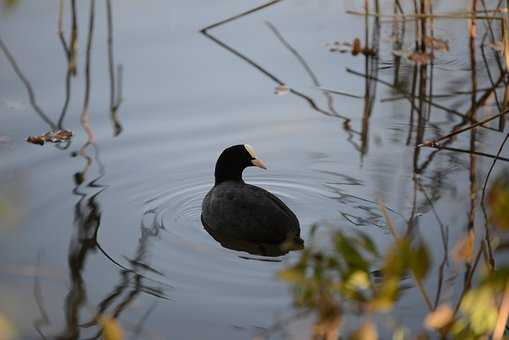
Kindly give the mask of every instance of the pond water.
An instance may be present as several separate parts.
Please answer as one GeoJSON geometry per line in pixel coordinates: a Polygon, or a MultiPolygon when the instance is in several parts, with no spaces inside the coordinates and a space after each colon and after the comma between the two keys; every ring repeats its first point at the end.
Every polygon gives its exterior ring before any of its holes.
{"type": "MultiPolygon", "coordinates": [[[[485,62],[478,47],[475,51],[476,73],[472,71],[466,20],[436,21],[434,35],[449,41],[449,52],[436,53],[432,83],[433,103],[422,126],[407,98],[392,86],[396,72],[400,88],[411,93],[415,65],[403,59],[398,67],[392,53],[394,24],[382,21],[377,32],[373,18],[369,20],[368,41],[379,44],[379,59],[330,51],[329,43],[365,39],[364,16],[348,15],[345,10],[363,10],[355,1],[282,1],[253,13],[200,32],[205,27],[264,3],[217,1],[112,1],[113,41],[109,51],[107,2],[96,2],[93,41],[90,57],[90,102],[87,110],[94,139],[91,145],[80,123],[86,88],[85,70],[90,1],[77,2],[77,75],[69,77],[69,104],[65,110],[67,60],[58,35],[59,1],[22,1],[0,14],[0,38],[32,88],[36,103],[49,119],[39,116],[30,103],[26,87],[4,53],[0,53],[0,258],[0,309],[23,339],[46,337],[65,339],[94,337],[100,329],[94,321],[96,314],[115,315],[128,338],[209,339],[246,339],[255,337],[308,339],[310,318],[285,323],[295,312],[287,285],[276,278],[277,271],[300,255],[296,252],[273,258],[225,248],[207,233],[200,223],[201,201],[213,184],[214,164],[221,150],[232,144],[250,143],[268,166],[267,172],[253,167],[244,172],[245,180],[276,193],[298,216],[305,242],[312,225],[319,224],[318,235],[326,248],[328,235],[335,230],[363,230],[373,237],[382,249],[392,240],[376,201],[381,196],[398,228],[413,225],[415,233],[429,243],[435,266],[425,285],[434,295],[438,286],[438,267],[445,253],[440,224],[447,225],[450,248],[471,222],[484,223],[479,210],[480,192],[492,159],[458,152],[414,147],[424,140],[440,137],[461,123],[475,101],[478,119],[498,112],[495,94],[502,98],[503,90],[496,68],[495,49],[487,49],[485,62]],[[62,111],[66,110],[60,126],[75,133],[70,143],[39,146],[24,142],[27,136],[43,134],[58,126],[62,111]],[[113,105],[118,105],[116,118],[111,115],[111,69],[115,71],[113,105]],[[287,85],[294,92],[274,94],[278,81],[287,85]],[[321,92],[320,87],[353,94],[357,97],[321,92]],[[473,73],[479,93],[471,95],[473,73]],[[478,195],[471,211],[471,187],[478,195]],[[371,78],[359,76],[367,71],[371,78]]],[[[419,329],[426,311],[416,288],[410,283],[393,315],[411,328],[419,329]]],[[[476,151],[495,154],[501,139],[498,121],[476,132],[476,151]]],[[[451,262],[444,273],[447,280],[440,299],[458,295],[462,278],[451,262]]],[[[67,42],[71,31],[70,3],[65,2],[63,28],[67,42]]],[[[471,133],[461,135],[451,146],[467,150],[471,147],[471,133]]],[[[407,22],[403,49],[413,46],[414,24],[407,22]]],[[[354,329],[359,322],[353,314],[346,319],[345,329],[354,329]]],[[[480,25],[476,44],[480,45],[485,26],[480,25]]],[[[435,10],[456,10],[437,2],[435,10]]],[[[382,10],[392,14],[392,3],[387,2],[382,10]]]]}

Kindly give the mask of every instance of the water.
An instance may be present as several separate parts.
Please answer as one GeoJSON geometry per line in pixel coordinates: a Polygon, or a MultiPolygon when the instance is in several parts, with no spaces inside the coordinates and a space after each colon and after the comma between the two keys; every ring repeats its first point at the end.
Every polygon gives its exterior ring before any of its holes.
{"type": "MultiPolygon", "coordinates": [[[[294,89],[314,100],[313,104],[295,94],[273,95],[277,82],[198,32],[204,27],[257,5],[243,2],[151,2],[125,1],[113,3],[113,63],[122,65],[121,100],[117,115],[123,131],[115,138],[111,120],[106,11],[103,2],[97,2],[94,41],[91,57],[90,120],[96,143],[81,150],[88,139],[79,122],[85,90],[84,70],[89,1],[78,4],[79,49],[77,78],[72,78],[70,103],[62,126],[76,133],[68,149],[24,143],[26,136],[46,133],[51,128],[33,112],[24,87],[3,54],[0,58],[0,158],[0,200],[6,208],[1,221],[0,310],[11,321],[21,338],[39,338],[38,331],[50,337],[87,338],[98,333],[95,314],[116,315],[129,338],[241,339],[263,334],[276,338],[306,338],[310,331],[306,319],[278,328],[273,326],[294,314],[288,287],[274,277],[276,272],[299,255],[295,252],[273,258],[222,247],[200,224],[201,199],[213,184],[214,163],[222,149],[232,144],[251,143],[270,170],[248,169],[243,173],[247,182],[264,187],[282,198],[298,216],[305,241],[312,224],[319,224],[319,241],[326,248],[329,231],[360,229],[370,234],[382,249],[392,240],[375,200],[381,196],[401,231],[410,219],[433,250],[435,265],[444,256],[437,222],[423,189],[443,223],[449,226],[449,241],[452,246],[468,222],[469,196],[469,154],[423,149],[415,156],[413,144],[407,145],[410,105],[405,100],[385,101],[400,94],[379,83],[370,117],[366,119],[363,99],[322,94],[317,85],[364,96],[365,80],[345,69],[364,71],[364,57],[330,53],[324,44],[334,41],[349,41],[362,36],[364,18],[344,14],[345,9],[358,9],[355,4],[324,0],[314,4],[304,1],[284,2],[211,30],[210,34],[236,49],[294,89]],[[269,21],[311,68],[313,76],[264,21],[269,21]],[[420,170],[418,187],[414,178],[416,156],[420,170]],[[344,128],[346,117],[355,132],[344,128]],[[431,154],[433,158],[425,168],[421,166],[431,154]]],[[[14,9],[0,13],[0,35],[34,89],[37,102],[56,125],[64,103],[67,63],[57,35],[58,1],[32,2],[22,1],[14,9]]],[[[451,53],[437,56],[433,93],[471,90],[465,21],[436,23],[437,34],[452,32],[451,53]]],[[[394,315],[418,330],[426,311],[414,286],[408,288],[394,315]]],[[[391,83],[394,69],[389,40],[391,25],[382,25],[378,77],[391,83]]],[[[434,107],[431,119],[425,130],[425,139],[443,135],[461,120],[434,107]]],[[[501,134],[482,128],[477,146],[483,151],[495,154],[501,134]]],[[[464,113],[470,105],[470,95],[443,98],[436,102],[464,113]]],[[[477,184],[482,185],[490,159],[477,157],[477,184]]],[[[479,89],[490,86],[486,72],[479,65],[479,89]]],[[[480,116],[496,112],[493,97],[480,112],[480,116]]],[[[436,267],[426,285],[433,293],[437,287],[436,267]]],[[[69,37],[70,25],[69,6],[66,2],[65,37],[69,37]]],[[[453,146],[468,149],[469,139],[465,134],[453,146]]],[[[411,77],[413,66],[404,65],[403,76],[411,77]]],[[[353,315],[348,317],[347,330],[358,323],[353,315]]],[[[457,289],[448,289],[444,297],[456,295],[457,289]]],[[[455,268],[449,268],[447,273],[455,280],[455,268]]],[[[494,66],[492,51],[487,64],[494,66]]]]}

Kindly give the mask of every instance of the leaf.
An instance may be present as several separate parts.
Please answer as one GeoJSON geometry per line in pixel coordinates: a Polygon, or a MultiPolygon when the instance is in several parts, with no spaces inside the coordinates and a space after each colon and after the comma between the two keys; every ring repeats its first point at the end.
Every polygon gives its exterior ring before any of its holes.
{"type": "Polygon", "coordinates": [[[352,48],[351,52],[354,56],[358,54],[362,51],[361,43],[359,38],[355,38],[352,44],[352,48]]]}
{"type": "Polygon", "coordinates": [[[34,144],[42,145],[46,142],[57,143],[70,140],[72,138],[73,134],[71,131],[67,130],[57,130],[53,131],[50,131],[43,135],[34,136],[30,136],[26,138],[26,142],[34,144]]]}
{"type": "Polygon", "coordinates": [[[368,274],[364,271],[357,270],[352,274],[348,277],[346,284],[348,288],[359,289],[365,289],[369,288],[370,284],[368,274]]]}
{"type": "Polygon", "coordinates": [[[338,233],[335,238],[335,246],[338,253],[341,254],[348,267],[348,269],[353,271],[361,269],[359,270],[367,271],[368,267],[368,263],[367,262],[356,248],[353,239],[338,233]]]}
{"type": "Polygon", "coordinates": [[[19,4],[19,0],[3,0],[3,4],[6,9],[10,9],[14,7],[19,4]]]}
{"type": "Polygon", "coordinates": [[[10,340],[15,338],[16,334],[14,327],[4,315],[0,313],[0,339],[3,340],[10,340]]]}
{"type": "Polygon", "coordinates": [[[463,298],[460,307],[462,311],[468,318],[470,326],[476,334],[485,334],[489,332],[492,332],[496,325],[498,311],[494,302],[494,290],[488,286],[484,286],[479,288],[473,289],[467,292],[463,298]]]}
{"type": "Polygon", "coordinates": [[[379,253],[375,243],[373,241],[368,235],[360,231],[357,231],[357,234],[359,242],[364,248],[365,250],[369,252],[373,255],[378,257],[379,253]]]}
{"type": "Polygon", "coordinates": [[[429,270],[430,266],[430,260],[428,251],[425,245],[421,243],[415,250],[411,251],[410,263],[410,267],[417,280],[421,280],[425,277],[429,270]]]}
{"type": "Polygon", "coordinates": [[[446,304],[442,304],[433,311],[428,314],[425,319],[424,322],[425,327],[432,329],[439,329],[444,327],[450,323],[453,320],[454,314],[453,310],[446,304]]]}
{"type": "Polygon", "coordinates": [[[429,36],[425,36],[424,42],[427,47],[443,52],[448,52],[449,50],[449,46],[447,41],[429,36]]]}
{"type": "Polygon", "coordinates": [[[423,65],[428,64],[433,60],[433,56],[431,53],[421,52],[413,52],[408,55],[407,59],[414,62],[415,64],[419,65],[423,65]]]}
{"type": "Polygon", "coordinates": [[[395,242],[389,249],[386,253],[382,270],[384,277],[391,278],[398,278],[402,277],[409,268],[410,254],[410,245],[408,240],[404,239],[400,239],[395,242]]]}
{"type": "Polygon", "coordinates": [[[382,283],[381,287],[377,293],[377,296],[373,299],[369,305],[370,309],[374,311],[385,312],[389,311],[393,307],[394,303],[398,297],[400,288],[399,279],[393,278],[386,278],[382,283]]]}
{"type": "Polygon", "coordinates": [[[358,329],[351,334],[349,338],[351,340],[377,340],[378,338],[377,330],[375,324],[372,322],[366,322],[358,329]]]}
{"type": "Polygon", "coordinates": [[[301,271],[295,268],[287,268],[280,271],[279,271],[277,275],[279,279],[287,282],[288,283],[294,283],[292,284],[302,283],[305,279],[305,277],[301,271]]]}
{"type": "Polygon", "coordinates": [[[123,332],[116,319],[109,317],[105,316],[101,316],[99,319],[99,323],[101,324],[102,328],[102,336],[104,340],[122,340],[123,338],[123,332]]]}
{"type": "Polygon", "coordinates": [[[505,230],[509,230],[509,172],[506,170],[499,175],[491,185],[486,200],[489,207],[489,219],[491,223],[500,229],[505,230]]]}
{"type": "Polygon", "coordinates": [[[464,237],[457,242],[453,250],[453,257],[455,261],[460,262],[471,262],[473,258],[474,247],[475,237],[475,233],[472,228],[464,237]]]}
{"type": "Polygon", "coordinates": [[[289,93],[289,87],[286,85],[279,85],[275,87],[274,94],[279,95],[285,95],[289,93]]]}

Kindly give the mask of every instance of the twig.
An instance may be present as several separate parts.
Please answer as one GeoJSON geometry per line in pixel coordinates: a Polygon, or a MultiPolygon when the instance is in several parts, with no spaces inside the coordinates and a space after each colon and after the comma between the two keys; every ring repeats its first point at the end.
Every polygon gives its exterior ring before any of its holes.
{"type": "MultiPolygon", "coordinates": [[[[200,31],[204,36],[223,48],[244,61],[253,67],[279,85],[285,85],[285,83],[281,80],[251,59],[225,43],[208,32],[210,30],[217,27],[258,11],[281,2],[282,0],[275,0],[270,2],[218,22],[201,29],[200,31]]],[[[347,117],[339,115],[335,115],[334,113],[320,108],[312,98],[294,89],[290,89],[289,92],[303,99],[308,102],[312,109],[325,115],[330,116],[337,117],[346,121],[351,120],[347,117]]]]}
{"type": "Polygon", "coordinates": [[[207,26],[199,31],[202,33],[204,33],[209,30],[216,27],[223,25],[227,23],[235,20],[258,11],[276,4],[277,3],[284,1],[282,0],[274,0],[267,3],[251,9],[234,16],[228,18],[207,26]]]}
{"type": "Polygon", "coordinates": [[[81,148],[83,149],[88,145],[94,143],[94,134],[90,126],[90,122],[88,110],[89,110],[90,89],[91,81],[90,68],[91,58],[91,54],[93,38],[95,17],[95,0],[91,0],[90,5],[89,28],[86,53],[85,76],[85,87],[84,102],[82,111],[80,115],[80,122],[87,135],[88,140],[86,144],[81,148]]]}
{"type": "Polygon", "coordinates": [[[400,20],[402,18],[405,20],[417,20],[430,18],[435,19],[458,19],[462,20],[466,19],[489,20],[502,20],[502,18],[494,16],[489,16],[487,15],[483,16],[465,13],[454,13],[432,14],[424,14],[418,13],[402,15],[396,14],[397,15],[388,14],[368,13],[348,10],[346,13],[351,15],[362,16],[370,16],[387,19],[396,19],[400,20]]]}
{"type": "Polygon", "coordinates": [[[427,147],[436,149],[441,150],[445,150],[458,152],[482,156],[495,159],[495,160],[499,159],[500,160],[509,162],[509,158],[501,157],[497,156],[499,155],[494,155],[478,151],[474,151],[456,148],[439,145],[423,145],[423,147],[427,147]]]}
{"type": "Polygon", "coordinates": [[[107,22],[107,28],[108,32],[107,34],[108,56],[108,61],[110,81],[110,112],[111,118],[113,125],[113,135],[118,136],[122,131],[122,127],[118,119],[118,111],[121,101],[121,97],[119,97],[116,89],[115,72],[114,58],[113,51],[113,22],[112,7],[111,0],[106,0],[107,22]]]}
{"type": "Polygon", "coordinates": [[[363,99],[365,97],[361,96],[352,94],[345,92],[340,91],[327,88],[319,86],[315,86],[315,88],[319,89],[319,90],[327,92],[333,94],[340,95],[353,98],[359,99],[363,99]]]}
{"type": "Polygon", "coordinates": [[[58,35],[65,53],[67,61],[69,62],[69,49],[66,42],[64,35],[63,25],[64,5],[64,0],[60,0],[59,3],[58,27],[58,35]]]}
{"type": "Polygon", "coordinates": [[[418,148],[425,146],[435,146],[441,141],[452,137],[463,132],[470,130],[476,127],[484,124],[490,121],[500,117],[506,114],[509,110],[504,110],[504,111],[498,114],[489,117],[485,119],[474,124],[472,124],[468,126],[457,130],[453,130],[452,132],[434,140],[424,142],[424,143],[417,145],[418,148]]]}
{"type": "Polygon", "coordinates": [[[35,95],[32,87],[28,79],[24,75],[18,65],[15,59],[8,49],[0,36],[0,48],[5,55],[12,67],[14,71],[25,87],[28,93],[29,101],[31,105],[38,115],[49,125],[52,130],[56,130],[57,126],[43,111],[38,105],[36,101],[35,95]]]}

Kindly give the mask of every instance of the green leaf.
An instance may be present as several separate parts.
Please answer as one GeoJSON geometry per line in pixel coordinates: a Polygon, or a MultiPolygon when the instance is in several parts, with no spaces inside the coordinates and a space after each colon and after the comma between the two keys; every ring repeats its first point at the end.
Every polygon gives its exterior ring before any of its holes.
{"type": "Polygon", "coordinates": [[[411,256],[410,257],[410,262],[409,264],[411,269],[417,280],[421,280],[425,277],[429,270],[430,266],[430,260],[428,251],[425,245],[421,243],[414,250],[410,252],[411,256]]]}
{"type": "Polygon", "coordinates": [[[357,234],[359,242],[363,247],[364,249],[373,255],[377,257],[379,256],[379,253],[377,248],[375,244],[371,238],[366,234],[360,231],[357,231],[357,234]]]}
{"type": "Polygon", "coordinates": [[[471,329],[477,334],[485,334],[493,331],[496,325],[498,311],[494,301],[494,290],[488,286],[482,286],[482,287],[470,290],[465,295],[462,300],[460,307],[462,311],[468,319],[471,329]]]}

